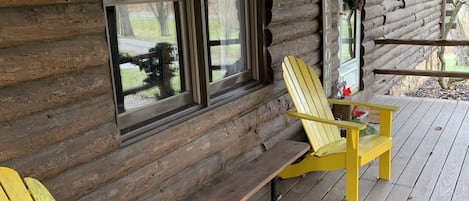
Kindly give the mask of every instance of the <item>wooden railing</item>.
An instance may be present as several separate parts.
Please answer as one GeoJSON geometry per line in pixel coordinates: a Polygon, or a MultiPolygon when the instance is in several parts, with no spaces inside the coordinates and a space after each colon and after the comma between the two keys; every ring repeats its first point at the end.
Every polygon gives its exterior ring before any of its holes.
{"type": "MultiPolygon", "coordinates": [[[[469,73],[464,72],[444,71],[435,71],[421,70],[387,69],[375,69],[372,71],[376,74],[406,75],[421,76],[442,77],[465,78],[469,78],[469,73]]],[[[416,45],[437,46],[469,46],[469,40],[414,40],[392,39],[374,39],[375,44],[383,44],[406,45],[416,45]]]]}

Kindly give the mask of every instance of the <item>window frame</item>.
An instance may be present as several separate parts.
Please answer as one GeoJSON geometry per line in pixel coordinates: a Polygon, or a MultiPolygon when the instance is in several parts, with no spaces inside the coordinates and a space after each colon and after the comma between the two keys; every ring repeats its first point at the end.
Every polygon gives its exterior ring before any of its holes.
{"type": "Polygon", "coordinates": [[[207,6],[206,1],[170,0],[104,0],[103,5],[105,13],[111,65],[111,75],[113,83],[114,99],[116,107],[116,115],[117,123],[122,135],[122,140],[132,142],[181,122],[238,98],[262,87],[266,79],[266,70],[263,64],[265,47],[263,42],[262,25],[264,21],[262,14],[263,5],[261,1],[242,0],[244,5],[244,14],[245,22],[240,22],[240,26],[244,26],[245,43],[246,51],[244,55],[247,67],[250,71],[241,73],[237,76],[231,76],[221,82],[210,82],[210,51],[208,29],[207,6]],[[107,8],[125,4],[150,3],[161,1],[168,2],[176,2],[178,9],[175,5],[175,15],[179,12],[180,22],[178,30],[178,45],[182,48],[180,58],[184,66],[184,72],[186,80],[186,92],[181,93],[183,101],[179,101],[174,97],[163,99],[152,105],[135,111],[123,113],[119,113],[118,96],[119,85],[122,85],[120,72],[115,72],[115,58],[117,47],[117,36],[113,39],[111,31],[117,32],[111,28],[107,8]],[[172,105],[179,109],[167,111],[155,116],[153,112],[172,105]],[[219,87],[225,85],[229,83],[229,87],[219,87]],[[238,81],[241,77],[242,81],[238,81]]]}

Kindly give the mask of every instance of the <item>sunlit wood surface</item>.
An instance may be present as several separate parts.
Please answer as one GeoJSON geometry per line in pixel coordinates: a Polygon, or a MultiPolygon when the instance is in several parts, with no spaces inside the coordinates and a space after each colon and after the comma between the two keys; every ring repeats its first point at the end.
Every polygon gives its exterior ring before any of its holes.
{"type": "MultiPolygon", "coordinates": [[[[428,200],[469,201],[469,102],[402,97],[376,96],[370,102],[400,106],[400,110],[394,114],[393,131],[392,168],[392,179],[388,181],[377,180],[377,161],[373,161],[367,166],[362,167],[360,180],[359,193],[360,200],[371,201],[424,201],[428,200]]],[[[343,200],[345,192],[344,171],[333,171],[331,172],[316,172],[308,174],[301,178],[281,180],[278,187],[281,194],[281,200],[289,201],[298,200],[312,201],[321,200],[334,201],[343,200]]],[[[270,192],[268,188],[264,188],[250,200],[270,200],[270,192]]]]}

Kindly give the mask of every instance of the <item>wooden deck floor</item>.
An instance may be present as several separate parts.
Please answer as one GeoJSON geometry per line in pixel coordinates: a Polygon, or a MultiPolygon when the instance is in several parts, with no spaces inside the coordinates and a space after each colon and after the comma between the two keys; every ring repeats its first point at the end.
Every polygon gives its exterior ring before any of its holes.
{"type": "MultiPolygon", "coordinates": [[[[373,98],[371,102],[400,106],[400,110],[394,114],[393,131],[392,170],[392,180],[388,181],[377,180],[377,162],[375,161],[361,168],[360,187],[360,200],[371,201],[425,201],[429,200],[442,201],[469,201],[469,102],[459,101],[449,101],[433,99],[425,99],[402,97],[380,96],[373,98]]],[[[343,200],[345,192],[344,183],[344,171],[334,171],[330,172],[317,172],[309,173],[305,177],[285,180],[281,180],[278,186],[282,201],[304,200],[312,201],[320,200],[329,201],[343,200]]],[[[252,200],[270,200],[270,193],[267,187],[254,196],[252,200]]]]}

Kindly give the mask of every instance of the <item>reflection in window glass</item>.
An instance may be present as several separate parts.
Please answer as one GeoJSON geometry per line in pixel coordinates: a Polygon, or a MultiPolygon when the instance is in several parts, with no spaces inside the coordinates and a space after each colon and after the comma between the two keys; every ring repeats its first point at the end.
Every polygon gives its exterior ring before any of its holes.
{"type": "Polygon", "coordinates": [[[247,71],[245,57],[245,45],[244,28],[242,28],[240,24],[244,24],[244,13],[240,12],[240,8],[244,5],[242,0],[208,0],[208,24],[210,60],[211,63],[210,68],[210,81],[215,82],[236,74],[247,71]]]}
{"type": "Polygon", "coordinates": [[[343,9],[340,16],[341,30],[340,34],[341,42],[341,58],[340,56],[341,63],[344,63],[354,58],[355,58],[355,22],[356,16],[355,12],[357,12],[353,9],[350,9],[348,3],[347,4],[345,0],[343,4],[343,9]]]}
{"type": "Polygon", "coordinates": [[[184,91],[183,72],[182,64],[179,60],[178,42],[176,22],[173,2],[160,2],[156,3],[146,3],[122,5],[116,6],[116,25],[119,55],[119,65],[121,77],[122,91],[124,98],[124,109],[119,112],[129,111],[144,107],[166,98],[173,96],[184,91]]]}

